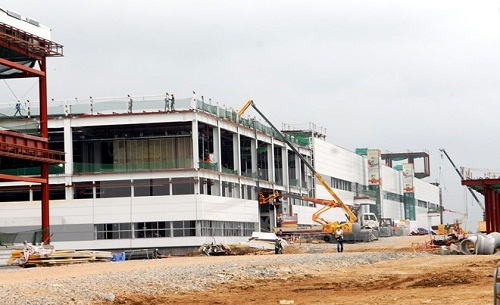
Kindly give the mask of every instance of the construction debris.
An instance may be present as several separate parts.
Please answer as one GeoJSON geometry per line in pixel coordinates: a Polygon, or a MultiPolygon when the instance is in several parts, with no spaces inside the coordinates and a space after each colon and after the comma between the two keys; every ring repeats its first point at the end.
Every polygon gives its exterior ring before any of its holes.
{"type": "Polygon", "coordinates": [[[66,250],[54,250],[53,246],[44,244],[37,246],[24,242],[24,249],[19,249],[11,251],[11,257],[7,262],[8,265],[18,265],[23,267],[48,266],[92,262],[105,261],[110,261],[112,257],[112,253],[107,251],[88,251],[66,250]]]}
{"type": "Polygon", "coordinates": [[[231,249],[227,246],[222,244],[216,244],[212,243],[210,244],[204,244],[199,248],[198,252],[202,252],[209,256],[221,255],[225,255],[229,253],[231,249]]]}

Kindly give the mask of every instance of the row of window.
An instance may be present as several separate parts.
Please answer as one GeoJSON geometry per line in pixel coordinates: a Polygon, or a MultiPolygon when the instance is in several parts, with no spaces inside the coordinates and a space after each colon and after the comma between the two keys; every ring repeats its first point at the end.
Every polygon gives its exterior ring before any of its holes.
{"type": "Polygon", "coordinates": [[[143,238],[179,237],[192,236],[196,236],[195,221],[161,221],[159,222],[149,222],[125,223],[95,224],[95,234],[97,240],[106,239],[120,239],[143,238]]]}
{"type": "MultiPolygon", "coordinates": [[[[195,194],[195,187],[196,181],[192,178],[175,178],[169,179],[165,178],[163,179],[156,179],[128,180],[103,181],[89,182],[78,182],[73,184],[73,199],[107,198],[128,197],[163,196],[174,195],[184,195],[195,194]]],[[[40,186],[20,186],[0,188],[1,193],[0,202],[31,201],[41,200],[41,191],[40,186]]],[[[256,200],[256,186],[222,181],[222,197],[240,198],[251,200],[256,200]]],[[[199,194],[215,195],[219,195],[218,185],[219,181],[203,178],[199,182],[199,194]]],[[[66,195],[65,191],[66,187],[63,183],[58,185],[50,185],[49,194],[49,200],[64,200],[66,195]]]]}
{"type": "MultiPolygon", "coordinates": [[[[197,236],[196,231],[196,226],[197,222],[193,220],[187,221],[162,221],[152,222],[120,223],[95,224],[95,239],[99,240],[110,239],[123,239],[158,238],[181,237],[197,236]]],[[[203,220],[198,222],[200,229],[200,236],[251,236],[256,228],[255,223],[237,222],[219,221],[203,220]]]]}
{"type": "Polygon", "coordinates": [[[429,202],[420,200],[417,201],[417,206],[425,208],[428,208],[428,210],[433,211],[438,211],[439,209],[439,205],[434,203],[429,202]]]}

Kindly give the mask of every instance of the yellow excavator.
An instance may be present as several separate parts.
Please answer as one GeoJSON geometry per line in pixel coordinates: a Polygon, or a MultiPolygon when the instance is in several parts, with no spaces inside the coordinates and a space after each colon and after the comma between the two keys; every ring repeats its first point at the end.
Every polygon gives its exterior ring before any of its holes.
{"type": "MultiPolygon", "coordinates": [[[[301,160],[304,163],[333,198],[333,200],[324,200],[321,202],[316,202],[325,205],[324,207],[313,214],[313,220],[323,226],[323,233],[332,234],[338,227],[342,227],[345,233],[349,233],[353,231],[353,224],[356,223],[357,219],[356,215],[352,212],[348,205],[343,202],[342,200],[308,161],[295,147],[280,130],[276,128],[256,106],[253,100],[249,100],[237,114],[241,117],[249,107],[252,107],[270,126],[281,138],[288,146],[301,160]],[[346,222],[328,221],[322,218],[320,215],[329,209],[334,207],[338,207],[343,210],[346,216],[347,220],[346,222]]],[[[322,200],[320,199],[309,198],[315,200],[322,200]]]]}

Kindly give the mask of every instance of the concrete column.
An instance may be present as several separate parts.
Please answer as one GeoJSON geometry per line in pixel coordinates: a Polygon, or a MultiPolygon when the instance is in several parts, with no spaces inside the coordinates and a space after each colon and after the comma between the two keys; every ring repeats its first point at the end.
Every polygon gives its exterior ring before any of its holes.
{"type": "Polygon", "coordinates": [[[214,149],[213,154],[214,160],[211,160],[212,164],[216,163],[217,165],[217,169],[220,173],[222,171],[221,164],[221,151],[220,130],[220,126],[216,126],[218,127],[212,129],[213,143],[214,149]]]}
{"type": "Polygon", "coordinates": [[[251,156],[252,170],[253,172],[258,174],[257,157],[257,139],[255,139],[255,140],[251,142],[251,156]]]}
{"type": "Polygon", "coordinates": [[[267,147],[267,153],[268,173],[268,181],[274,182],[275,180],[274,173],[274,169],[275,165],[274,162],[274,158],[273,147],[274,147],[273,143],[273,139],[271,139],[271,144],[268,144],[267,147]]]}
{"type": "Polygon", "coordinates": [[[198,129],[198,123],[197,116],[192,122],[192,141],[193,153],[192,151],[193,159],[193,166],[195,169],[199,169],[199,157],[198,153],[199,149],[198,140],[199,136],[198,129]]]}
{"type": "MultiPolygon", "coordinates": [[[[64,145],[65,159],[64,171],[65,177],[65,185],[69,186],[72,185],[72,178],[74,171],[74,164],[73,157],[74,159],[73,150],[73,141],[71,125],[71,119],[66,117],[63,120],[64,145]]],[[[65,187],[65,199],[73,199],[74,192],[74,188],[70,187],[65,187]]]]}
{"type": "Polygon", "coordinates": [[[240,148],[240,143],[239,128],[237,134],[233,134],[232,138],[233,142],[233,158],[234,170],[236,170],[238,175],[242,176],[241,175],[241,160],[240,153],[241,155],[240,148]]]}
{"type": "Polygon", "coordinates": [[[288,155],[286,147],[280,147],[282,156],[282,167],[283,185],[285,186],[289,186],[289,180],[288,161],[288,155]]]}
{"type": "Polygon", "coordinates": [[[301,161],[297,154],[294,154],[295,164],[295,171],[298,183],[297,187],[298,186],[301,186],[302,179],[301,174],[301,161]]]}

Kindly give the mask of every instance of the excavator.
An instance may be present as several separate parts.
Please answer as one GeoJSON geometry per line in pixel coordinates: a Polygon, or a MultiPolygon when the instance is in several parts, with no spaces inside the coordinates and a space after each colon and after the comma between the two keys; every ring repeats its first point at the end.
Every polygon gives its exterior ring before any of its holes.
{"type": "MultiPolygon", "coordinates": [[[[239,117],[242,117],[246,110],[251,106],[281,138],[288,146],[301,160],[313,174],[333,198],[333,200],[326,200],[327,204],[324,207],[313,214],[313,221],[314,221],[322,225],[323,229],[323,233],[330,235],[339,227],[343,229],[345,233],[353,232],[353,224],[357,222],[357,217],[351,210],[348,205],[343,202],[342,200],[308,161],[295,147],[280,130],[273,125],[267,118],[256,106],[253,100],[249,100],[238,113],[239,117]],[[347,220],[346,222],[328,221],[322,218],[321,214],[334,207],[338,207],[343,210],[346,216],[347,220]]],[[[315,200],[314,198],[310,198],[315,200]]]]}

